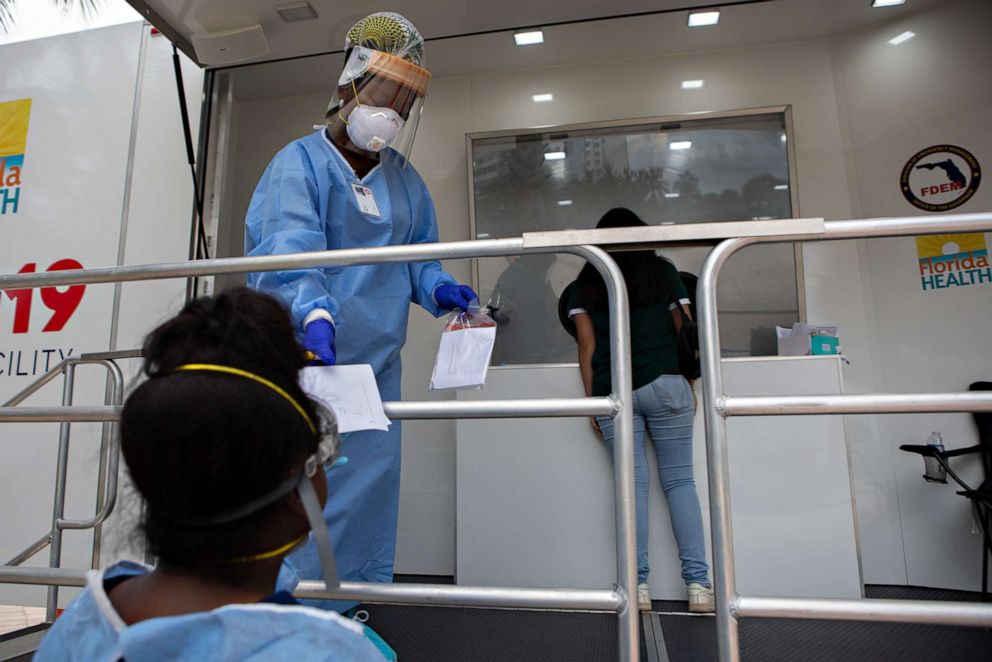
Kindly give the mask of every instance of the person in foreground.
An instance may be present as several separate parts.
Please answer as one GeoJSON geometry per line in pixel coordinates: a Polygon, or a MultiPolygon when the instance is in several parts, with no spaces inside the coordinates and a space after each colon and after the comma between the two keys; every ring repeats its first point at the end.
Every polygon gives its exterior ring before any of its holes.
{"type": "MultiPolygon", "coordinates": [[[[678,306],[688,316],[689,297],[674,265],[650,251],[610,252],[623,273],[630,300],[636,511],[636,529],[638,568],[638,604],[643,611],[651,608],[648,584],[649,477],[644,433],[649,432],[655,451],[662,489],[667,499],[687,590],[690,613],[714,612],[714,599],[708,576],[701,512],[693,476],[692,447],[694,400],[691,384],[679,373],[677,335],[683,321],[678,306]]],[[[586,395],[605,396],[611,393],[609,318],[605,283],[595,268],[588,264],[581,271],[569,301],[568,310],[576,328],[580,370],[586,395]]],[[[609,210],[597,224],[597,228],[637,227],[647,225],[635,213],[622,207],[609,210]]],[[[591,424],[614,453],[614,425],[610,417],[595,417],[591,424]]]]}
{"type": "MultiPolygon", "coordinates": [[[[348,31],[345,42],[345,63],[321,127],[312,133],[290,143],[273,158],[258,183],[247,212],[245,254],[251,256],[430,243],[439,241],[434,205],[426,185],[408,159],[430,78],[423,61],[423,39],[414,26],[398,13],[379,12],[362,19],[348,31]]],[[[436,316],[456,308],[466,311],[476,295],[469,286],[460,284],[435,261],[302,269],[248,274],[249,287],[274,295],[288,308],[303,346],[324,364],[371,364],[383,401],[401,400],[401,360],[411,301],[436,316]]],[[[336,471],[325,516],[331,530],[342,580],[391,582],[395,555],[401,455],[401,423],[395,420],[388,431],[366,430],[343,435],[342,445],[350,463],[336,471]]],[[[290,586],[300,578],[318,579],[321,573],[314,548],[309,545],[291,556],[280,586],[290,586]]],[[[321,602],[321,606],[342,610],[354,603],[321,602]]]]}
{"type": "MultiPolygon", "coordinates": [[[[35,660],[258,660],[289,659],[359,661],[386,659],[357,623],[330,612],[298,605],[289,593],[274,592],[281,562],[288,552],[305,541],[312,526],[315,537],[327,539],[320,510],[328,494],[323,466],[331,463],[337,454],[338,438],[333,414],[319,407],[300,390],[297,377],[306,360],[283,307],[272,298],[243,288],[195,301],[150,334],[144,346],[146,380],[126,399],[121,420],[121,447],[132,480],[143,501],[142,533],[158,564],[154,568],[126,560],[88,574],[86,588],[54,624],[42,642],[35,660]]],[[[333,555],[324,559],[329,572],[334,573],[333,555]]]]}

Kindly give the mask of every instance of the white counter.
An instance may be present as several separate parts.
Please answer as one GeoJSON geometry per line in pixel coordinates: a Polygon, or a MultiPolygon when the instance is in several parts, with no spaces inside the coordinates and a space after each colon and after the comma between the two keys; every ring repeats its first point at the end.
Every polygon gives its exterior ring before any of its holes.
{"type": "MultiPolygon", "coordinates": [[[[615,583],[615,547],[612,467],[605,447],[584,419],[523,419],[519,420],[461,420],[457,422],[456,461],[456,582],[465,585],[590,588],[605,588],[615,583]]],[[[728,421],[732,509],[738,590],[748,595],[856,598],[862,594],[850,476],[843,422],[839,416],[734,418],[728,421]]],[[[724,360],[724,377],[728,392],[735,395],[780,394],[836,394],[843,391],[838,357],[767,357],[724,360]]],[[[458,393],[461,400],[582,395],[578,369],[575,365],[491,368],[485,389],[458,393]]],[[[666,505],[652,464],[650,552],[652,596],[657,599],[684,599],[685,592],[666,505]]],[[[695,474],[710,548],[703,417],[697,412],[694,433],[695,474]]]]}

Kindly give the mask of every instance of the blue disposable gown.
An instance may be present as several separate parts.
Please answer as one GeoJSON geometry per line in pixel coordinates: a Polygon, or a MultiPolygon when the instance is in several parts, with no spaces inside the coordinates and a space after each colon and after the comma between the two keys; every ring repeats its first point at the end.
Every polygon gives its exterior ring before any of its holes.
{"type": "MultiPolygon", "coordinates": [[[[380,153],[380,163],[361,180],[322,130],[290,143],[275,156],[263,174],[252,197],[246,219],[246,256],[437,242],[438,234],[433,202],[422,179],[400,154],[388,149],[380,153]],[[381,217],[361,212],[352,185],[358,183],[372,190],[381,217]]],[[[309,269],[249,274],[249,286],[280,298],[290,311],[299,334],[306,315],[316,308],[328,311],[334,319],[338,364],[372,364],[383,400],[400,400],[401,350],[406,338],[409,304],[416,303],[437,317],[443,313],[432,296],[437,285],[456,282],[436,261],[309,269]]],[[[342,452],[350,461],[327,475],[329,494],[324,512],[331,534],[341,580],[391,582],[394,562],[400,475],[400,422],[394,421],[387,432],[365,431],[343,435],[342,452]]],[[[290,566],[280,579],[280,586],[288,589],[296,578],[315,579],[322,577],[318,558],[312,542],[287,558],[290,566]]],[[[335,609],[349,606],[330,602],[318,604],[335,609]]]]}
{"type": "Polygon", "coordinates": [[[226,660],[236,661],[289,660],[322,660],[340,662],[384,661],[384,657],[364,635],[361,625],[336,614],[308,607],[261,603],[228,605],[214,610],[175,616],[152,618],[129,626],[124,623],[113,607],[104,589],[104,581],[125,576],[136,576],[149,571],[149,567],[126,561],[88,574],[86,588],[58,619],[45,636],[34,658],[37,662],[62,661],[110,662],[123,659],[128,662],[226,660]]]}

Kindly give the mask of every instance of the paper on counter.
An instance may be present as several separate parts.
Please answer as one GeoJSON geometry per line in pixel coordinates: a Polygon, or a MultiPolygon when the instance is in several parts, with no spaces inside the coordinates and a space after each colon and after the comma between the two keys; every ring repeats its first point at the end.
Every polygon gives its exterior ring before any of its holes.
{"type": "Polygon", "coordinates": [[[796,321],[791,328],[775,326],[779,356],[802,356],[811,354],[811,336],[838,336],[838,327],[833,325],[813,325],[796,321]]]}
{"type": "Polygon", "coordinates": [[[492,353],[496,335],[496,326],[487,326],[454,330],[448,330],[442,333],[437,357],[431,381],[431,389],[436,390],[480,387],[484,385],[492,353]]]}
{"type": "Polygon", "coordinates": [[[794,337],[817,335],[838,336],[838,327],[827,325],[812,325],[800,322],[796,322],[791,329],[779,326],[775,327],[777,338],[794,337]]]}
{"type": "Polygon", "coordinates": [[[317,366],[304,368],[301,372],[300,383],[304,392],[330,408],[335,413],[339,432],[343,433],[361,430],[387,430],[390,424],[385,414],[377,384],[371,366],[367,364],[353,365],[317,366]]]}

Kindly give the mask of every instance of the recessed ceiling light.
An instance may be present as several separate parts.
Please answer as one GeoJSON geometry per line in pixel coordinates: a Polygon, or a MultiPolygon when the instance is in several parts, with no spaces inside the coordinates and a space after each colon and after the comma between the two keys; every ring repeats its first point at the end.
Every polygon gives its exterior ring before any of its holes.
{"type": "Polygon", "coordinates": [[[705,85],[703,80],[686,80],[681,83],[682,89],[696,89],[701,88],[705,85]]]}
{"type": "Polygon", "coordinates": [[[569,206],[573,204],[573,200],[559,200],[557,204],[560,206],[569,206]]]}
{"type": "Polygon", "coordinates": [[[681,197],[679,193],[664,193],[664,197],[670,199],[681,197]]]}
{"type": "Polygon", "coordinates": [[[565,152],[561,151],[556,151],[554,152],[547,152],[543,155],[546,161],[551,161],[562,160],[566,158],[565,152]]]}
{"type": "Polygon", "coordinates": [[[910,31],[906,31],[895,37],[889,40],[888,44],[889,43],[893,45],[898,45],[903,43],[911,39],[916,36],[914,32],[910,31]]]}
{"type": "Polygon", "coordinates": [[[886,7],[901,5],[905,3],[905,0],[873,0],[871,7],[875,8],[886,7]]]}
{"type": "Polygon", "coordinates": [[[788,190],[788,187],[789,188],[787,184],[779,184],[774,186],[774,189],[777,190],[783,191],[784,190],[788,190]]]}
{"type": "Polygon", "coordinates": [[[540,103],[549,102],[553,101],[553,96],[551,93],[533,94],[532,98],[535,103],[540,103]]]}
{"type": "Polygon", "coordinates": [[[516,45],[521,46],[540,44],[544,42],[543,31],[541,30],[531,30],[514,33],[514,38],[516,45]]]}
{"type": "Polygon", "coordinates": [[[688,27],[698,27],[714,25],[718,23],[720,17],[720,13],[717,9],[713,11],[695,12],[688,14],[688,27]]]}
{"type": "Polygon", "coordinates": [[[313,7],[307,2],[297,2],[290,4],[282,5],[275,8],[277,12],[285,22],[294,22],[319,18],[313,7]]]}
{"type": "Polygon", "coordinates": [[[783,143],[787,142],[787,137],[785,133],[782,133],[780,137],[781,142],[783,143]]]}
{"type": "Polygon", "coordinates": [[[663,226],[670,226],[675,225],[675,222],[673,221],[665,221],[661,222],[662,227],[663,226]]]}
{"type": "Polygon", "coordinates": [[[674,141],[669,144],[669,150],[685,150],[690,149],[692,145],[692,141],[674,141]]]}

